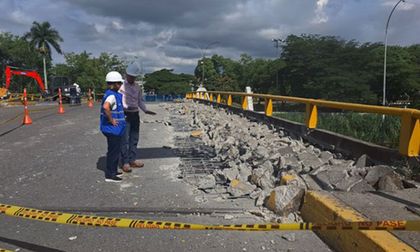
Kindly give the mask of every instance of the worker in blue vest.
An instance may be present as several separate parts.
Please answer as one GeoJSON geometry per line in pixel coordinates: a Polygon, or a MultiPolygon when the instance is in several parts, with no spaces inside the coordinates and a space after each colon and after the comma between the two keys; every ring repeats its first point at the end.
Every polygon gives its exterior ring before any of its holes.
{"type": "Polygon", "coordinates": [[[102,100],[100,122],[100,131],[106,136],[108,145],[106,161],[105,180],[107,182],[121,182],[122,173],[118,172],[118,167],[121,150],[121,146],[126,125],[122,101],[122,94],[118,93],[123,81],[121,74],[115,71],[111,71],[106,76],[106,80],[109,89],[106,91],[102,100]]]}

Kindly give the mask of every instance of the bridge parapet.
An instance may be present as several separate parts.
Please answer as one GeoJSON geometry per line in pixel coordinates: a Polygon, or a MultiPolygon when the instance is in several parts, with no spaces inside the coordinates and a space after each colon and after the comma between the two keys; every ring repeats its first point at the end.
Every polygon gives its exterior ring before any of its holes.
{"type": "Polygon", "coordinates": [[[401,125],[399,141],[399,152],[403,155],[410,157],[415,157],[420,155],[420,110],[405,108],[399,108],[371,105],[353,103],[330,101],[324,100],[285,96],[281,96],[264,94],[237,92],[213,91],[205,92],[191,92],[186,94],[187,99],[205,100],[219,104],[225,104],[232,107],[234,97],[240,97],[242,110],[246,110],[248,106],[247,101],[248,96],[265,100],[265,107],[264,111],[265,115],[271,117],[273,113],[273,101],[277,101],[298,103],[306,105],[305,123],[307,128],[312,129],[317,127],[318,115],[318,107],[332,108],[358,112],[381,114],[386,115],[399,116],[401,121],[401,125]]]}

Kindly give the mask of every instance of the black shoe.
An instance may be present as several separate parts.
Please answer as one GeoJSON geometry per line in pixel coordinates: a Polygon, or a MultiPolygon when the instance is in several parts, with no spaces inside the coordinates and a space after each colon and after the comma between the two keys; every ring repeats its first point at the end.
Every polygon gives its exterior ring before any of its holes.
{"type": "Polygon", "coordinates": [[[121,172],[117,172],[116,176],[119,178],[121,178],[123,175],[123,173],[121,172]]]}
{"type": "Polygon", "coordinates": [[[117,183],[122,181],[122,178],[120,178],[116,176],[115,177],[107,178],[105,178],[105,182],[117,182],[117,183]]]}

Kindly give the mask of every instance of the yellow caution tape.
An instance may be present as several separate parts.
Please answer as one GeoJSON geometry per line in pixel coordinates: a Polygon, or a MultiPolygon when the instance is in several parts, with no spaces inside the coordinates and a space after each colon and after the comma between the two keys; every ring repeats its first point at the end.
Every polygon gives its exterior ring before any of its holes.
{"type": "Polygon", "coordinates": [[[55,223],[97,227],[112,227],[125,228],[148,229],[194,230],[215,230],[238,231],[264,231],[287,230],[366,230],[393,230],[420,231],[420,220],[411,221],[397,220],[375,221],[352,222],[332,223],[310,223],[306,222],[298,223],[272,224],[246,224],[224,225],[209,225],[175,222],[135,219],[119,218],[115,218],[96,216],[82,215],[41,210],[11,205],[0,204],[0,213],[15,217],[55,223]]]}

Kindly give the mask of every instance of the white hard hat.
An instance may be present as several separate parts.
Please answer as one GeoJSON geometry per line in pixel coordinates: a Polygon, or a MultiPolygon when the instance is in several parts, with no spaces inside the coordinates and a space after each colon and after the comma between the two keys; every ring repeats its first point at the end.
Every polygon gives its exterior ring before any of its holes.
{"type": "Polygon", "coordinates": [[[141,71],[138,65],[134,63],[132,63],[128,65],[126,69],[126,74],[132,76],[136,77],[140,75],[141,75],[141,71]]]}
{"type": "Polygon", "coordinates": [[[113,71],[109,72],[106,76],[106,82],[123,82],[123,79],[120,73],[116,71],[113,71]]]}

